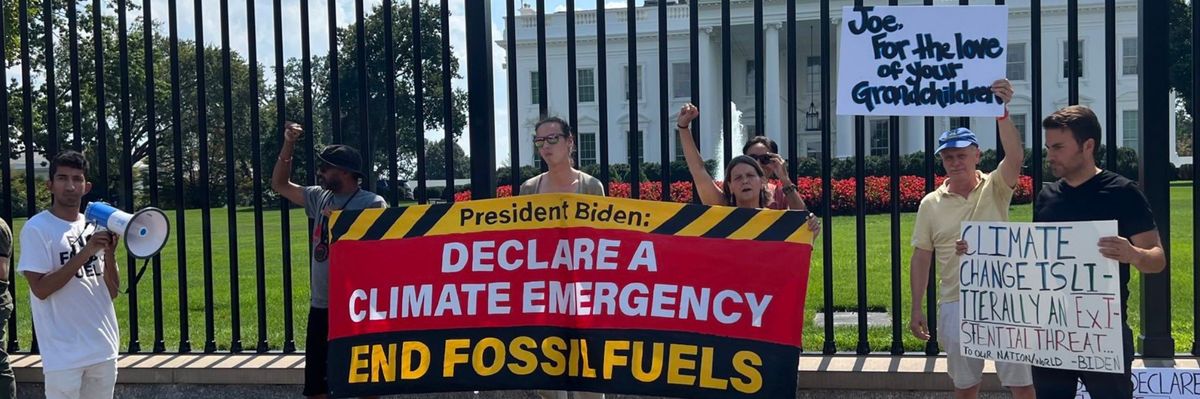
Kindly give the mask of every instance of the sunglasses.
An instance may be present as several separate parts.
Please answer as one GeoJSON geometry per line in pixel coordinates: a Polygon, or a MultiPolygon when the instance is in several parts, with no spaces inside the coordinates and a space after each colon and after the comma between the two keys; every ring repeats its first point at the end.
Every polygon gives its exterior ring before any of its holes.
{"type": "Polygon", "coordinates": [[[768,164],[773,160],[773,156],[770,154],[759,154],[757,155],[751,155],[751,157],[757,160],[760,164],[764,164],[764,165],[768,164]]]}
{"type": "Polygon", "coordinates": [[[553,145],[558,144],[561,139],[566,136],[562,134],[553,134],[548,136],[542,137],[534,137],[533,143],[536,148],[540,148],[547,144],[553,145]]]}

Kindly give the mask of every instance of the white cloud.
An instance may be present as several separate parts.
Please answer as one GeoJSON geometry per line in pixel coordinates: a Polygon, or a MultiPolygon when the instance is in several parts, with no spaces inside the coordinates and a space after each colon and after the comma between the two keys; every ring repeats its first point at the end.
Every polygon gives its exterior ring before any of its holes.
{"type": "Polygon", "coordinates": [[[622,1],[607,1],[604,3],[606,9],[621,9],[626,8],[628,2],[622,1]]]}

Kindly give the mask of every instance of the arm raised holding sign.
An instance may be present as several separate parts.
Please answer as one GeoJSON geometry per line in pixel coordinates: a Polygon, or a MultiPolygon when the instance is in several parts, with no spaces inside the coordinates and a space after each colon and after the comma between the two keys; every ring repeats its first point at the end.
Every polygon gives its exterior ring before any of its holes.
{"type": "Polygon", "coordinates": [[[1018,182],[1024,159],[1024,149],[1019,132],[1009,115],[1008,105],[1012,98],[1014,93],[1011,83],[1006,79],[1001,79],[994,82],[991,87],[994,94],[1004,106],[1004,115],[997,120],[1002,148],[1004,149],[1004,157],[1000,162],[997,168],[1006,184],[1010,187],[1015,187],[1018,182]]]}

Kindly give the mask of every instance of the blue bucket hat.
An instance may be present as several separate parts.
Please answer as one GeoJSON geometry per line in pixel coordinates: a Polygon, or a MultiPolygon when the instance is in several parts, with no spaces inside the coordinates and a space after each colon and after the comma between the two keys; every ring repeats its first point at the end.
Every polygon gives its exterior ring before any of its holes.
{"type": "Polygon", "coordinates": [[[942,133],[938,139],[939,145],[935,153],[939,153],[943,150],[949,148],[964,148],[973,145],[978,146],[978,142],[974,133],[970,130],[963,127],[959,127],[942,133]]]}

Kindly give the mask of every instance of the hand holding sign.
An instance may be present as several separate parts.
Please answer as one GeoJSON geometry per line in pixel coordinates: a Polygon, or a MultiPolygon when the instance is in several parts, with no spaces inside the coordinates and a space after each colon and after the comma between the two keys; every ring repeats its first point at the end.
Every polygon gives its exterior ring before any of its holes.
{"type": "Polygon", "coordinates": [[[1006,79],[999,79],[993,83],[991,88],[993,93],[997,98],[999,103],[1004,104],[1005,108],[1007,108],[1007,104],[1011,101],[1014,92],[1011,83],[1006,79]]]}
{"type": "Polygon", "coordinates": [[[1099,240],[1098,244],[1100,253],[1107,258],[1115,260],[1121,263],[1132,264],[1136,264],[1140,254],[1130,241],[1123,237],[1115,236],[1110,237],[1104,237],[1099,240]]]}

